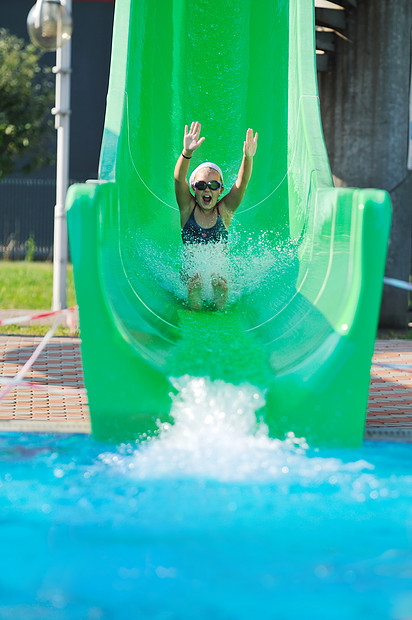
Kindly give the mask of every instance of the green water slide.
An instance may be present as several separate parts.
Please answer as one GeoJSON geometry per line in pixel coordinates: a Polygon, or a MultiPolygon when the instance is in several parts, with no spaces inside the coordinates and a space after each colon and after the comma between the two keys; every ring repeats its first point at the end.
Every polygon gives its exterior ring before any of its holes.
{"type": "Polygon", "coordinates": [[[390,222],[390,201],[385,191],[370,189],[334,188],[321,129],[315,65],[313,0],[116,0],[109,92],[98,180],[70,187],[67,203],[70,245],[80,317],[83,363],[94,437],[104,440],[126,441],[155,432],[160,422],[170,421],[171,400],[176,388],[174,379],[187,375],[236,384],[250,383],[265,392],[266,406],[259,411],[273,437],[283,438],[288,431],[307,438],[310,445],[359,445],[363,438],[372,354],[376,332],[390,222]],[[198,119],[206,140],[192,158],[190,170],[203,161],[214,161],[222,167],[228,190],[238,174],[246,128],[260,132],[252,179],[231,227],[226,261],[229,265],[229,298],[226,312],[190,311],[184,301],[185,292],[179,276],[182,260],[179,214],[174,194],[173,169],[182,147],[184,125],[198,119]]]}

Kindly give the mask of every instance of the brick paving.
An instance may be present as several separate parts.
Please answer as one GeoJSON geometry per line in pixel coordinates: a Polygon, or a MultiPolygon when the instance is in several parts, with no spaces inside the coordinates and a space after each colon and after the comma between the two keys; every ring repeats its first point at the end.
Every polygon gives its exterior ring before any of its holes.
{"type": "Polygon", "coordinates": [[[371,378],[365,435],[366,439],[397,441],[412,443],[412,340],[379,340],[376,341],[371,374],[371,378]]]}
{"type": "MultiPolygon", "coordinates": [[[[25,377],[25,381],[32,382],[44,390],[23,383],[7,394],[4,400],[0,401],[0,431],[31,431],[85,433],[90,433],[90,417],[84,385],[79,338],[53,337],[25,377]]],[[[0,377],[2,382],[12,379],[19,371],[32,354],[43,337],[30,336],[0,335],[0,377]]],[[[0,385],[0,395],[5,386],[0,385]]]]}
{"type": "MultiPolygon", "coordinates": [[[[90,433],[90,417],[84,385],[79,338],[53,337],[25,377],[26,382],[10,392],[0,403],[0,431],[90,433]],[[30,386],[27,381],[34,383],[39,387],[30,386]]],[[[380,340],[376,342],[371,375],[371,380],[365,436],[369,440],[398,441],[412,443],[412,340],[380,340]]],[[[41,336],[0,335],[0,395],[4,389],[5,382],[11,380],[19,371],[41,341],[41,336]]]]}

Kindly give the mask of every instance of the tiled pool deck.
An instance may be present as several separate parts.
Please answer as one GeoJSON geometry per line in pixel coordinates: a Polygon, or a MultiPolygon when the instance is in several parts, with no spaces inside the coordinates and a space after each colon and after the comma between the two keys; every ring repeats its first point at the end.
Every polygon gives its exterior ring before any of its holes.
{"type": "MultiPolygon", "coordinates": [[[[0,401],[0,431],[90,433],[90,419],[83,379],[79,338],[54,337],[48,344],[25,378],[26,382],[8,393],[4,400],[0,401]],[[35,386],[26,383],[31,381],[35,386]]],[[[371,440],[398,441],[412,443],[412,340],[377,340],[373,361],[365,438],[371,440]]],[[[5,383],[16,375],[41,341],[41,337],[31,336],[0,335],[0,394],[5,388],[5,383]]]]}

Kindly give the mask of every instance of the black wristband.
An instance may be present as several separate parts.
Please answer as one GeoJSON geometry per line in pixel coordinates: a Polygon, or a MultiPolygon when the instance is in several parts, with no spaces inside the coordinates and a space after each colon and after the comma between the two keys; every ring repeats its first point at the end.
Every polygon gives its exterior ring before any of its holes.
{"type": "Polygon", "coordinates": [[[192,156],[188,157],[183,154],[183,152],[180,154],[186,159],[190,160],[192,156]]]}

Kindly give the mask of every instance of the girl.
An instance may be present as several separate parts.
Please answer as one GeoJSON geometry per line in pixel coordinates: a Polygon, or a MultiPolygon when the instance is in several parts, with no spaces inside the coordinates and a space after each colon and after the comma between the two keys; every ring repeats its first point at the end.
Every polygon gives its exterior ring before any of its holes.
{"type": "MultiPolygon", "coordinates": [[[[258,134],[253,135],[253,130],[249,128],[246,133],[246,138],[243,148],[243,157],[237,179],[228,194],[219,201],[220,196],[224,190],[222,170],[215,164],[208,162],[199,165],[193,172],[190,178],[190,188],[186,178],[190,160],[195,150],[199,148],[206,137],[200,137],[201,125],[197,122],[192,122],[190,130],[185,126],[183,150],[177,161],[174,174],[176,197],[180,212],[183,243],[187,246],[212,243],[226,243],[228,236],[228,230],[235,211],[241,203],[251,176],[254,156],[256,152],[258,134]]],[[[187,279],[189,306],[198,311],[203,305],[203,281],[200,273],[196,273],[187,279]]],[[[228,292],[227,279],[218,273],[213,273],[211,279],[214,302],[217,309],[225,309],[228,292]]]]}

